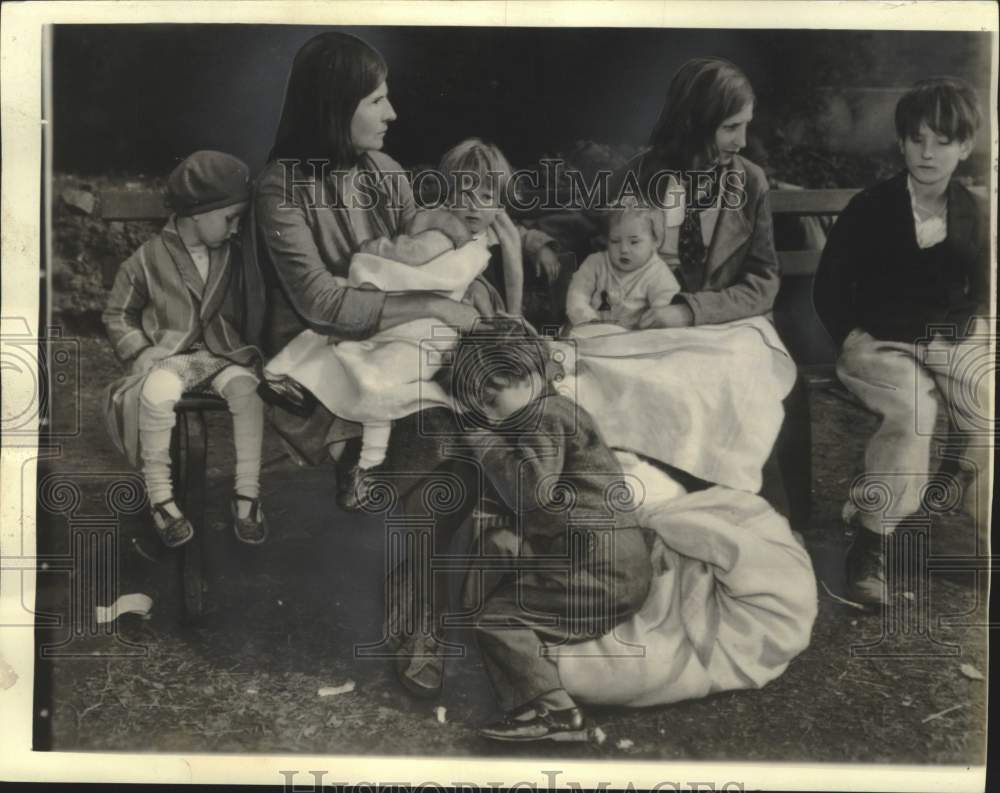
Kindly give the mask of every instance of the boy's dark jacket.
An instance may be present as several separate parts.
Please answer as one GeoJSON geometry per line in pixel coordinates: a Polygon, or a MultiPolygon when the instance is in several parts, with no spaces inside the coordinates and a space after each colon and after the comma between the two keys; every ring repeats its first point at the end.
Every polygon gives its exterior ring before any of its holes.
{"type": "Polygon", "coordinates": [[[818,315],[838,346],[853,328],[861,328],[880,340],[913,343],[927,337],[928,325],[955,325],[957,337],[964,336],[970,316],[988,314],[990,255],[988,223],[974,196],[954,180],[948,185],[947,236],[943,242],[924,250],[918,247],[907,179],[905,171],[854,196],[830,232],[815,280],[814,303],[818,315]]]}
{"type": "MultiPolygon", "coordinates": [[[[477,434],[477,458],[496,491],[512,514],[519,517],[522,535],[536,551],[543,553],[567,553],[571,526],[585,532],[590,529],[620,529],[635,526],[633,510],[621,465],[603,439],[593,419],[587,411],[565,396],[551,391],[499,425],[494,432],[477,434]]],[[[589,553],[595,549],[589,546],[584,552],[589,553]]]]}

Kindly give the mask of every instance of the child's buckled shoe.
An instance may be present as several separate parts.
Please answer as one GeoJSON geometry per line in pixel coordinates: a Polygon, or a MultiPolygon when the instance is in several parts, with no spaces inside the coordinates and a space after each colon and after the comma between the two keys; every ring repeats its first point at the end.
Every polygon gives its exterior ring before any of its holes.
{"type": "Polygon", "coordinates": [[[246,544],[259,545],[266,541],[268,534],[268,526],[266,518],[260,506],[260,498],[253,498],[241,495],[235,494],[231,503],[234,531],[238,540],[246,544]],[[239,517],[237,501],[249,501],[251,506],[247,517],[239,517]]]}
{"type": "Polygon", "coordinates": [[[176,517],[166,510],[166,505],[173,503],[176,507],[175,499],[171,498],[164,501],[151,505],[151,512],[154,525],[159,536],[165,545],[169,548],[177,548],[191,540],[194,535],[194,529],[190,521],[182,514],[176,517]]]}

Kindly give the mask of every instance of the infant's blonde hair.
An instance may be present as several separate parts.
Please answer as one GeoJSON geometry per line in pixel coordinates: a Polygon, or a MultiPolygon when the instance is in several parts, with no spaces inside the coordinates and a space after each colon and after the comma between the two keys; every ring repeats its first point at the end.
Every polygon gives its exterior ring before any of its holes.
{"type": "Polygon", "coordinates": [[[664,233],[663,229],[664,221],[662,211],[651,208],[646,208],[636,205],[619,207],[608,210],[607,219],[607,228],[608,232],[628,219],[638,218],[647,222],[652,236],[658,246],[663,243],[664,233]]]}
{"type": "Polygon", "coordinates": [[[438,168],[446,179],[449,199],[453,198],[457,183],[458,173],[476,173],[492,188],[503,204],[507,203],[506,199],[511,185],[513,170],[508,160],[496,145],[485,142],[479,138],[468,138],[451,148],[443,155],[438,168]]]}

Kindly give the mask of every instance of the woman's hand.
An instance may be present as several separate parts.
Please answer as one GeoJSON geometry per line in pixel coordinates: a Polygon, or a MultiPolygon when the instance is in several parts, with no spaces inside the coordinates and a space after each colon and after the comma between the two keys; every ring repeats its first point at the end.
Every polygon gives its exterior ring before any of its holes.
{"type": "Polygon", "coordinates": [[[154,346],[149,346],[140,352],[138,356],[133,360],[130,369],[131,374],[145,374],[159,361],[170,356],[170,351],[154,346]]]}
{"type": "Polygon", "coordinates": [[[694,325],[694,316],[690,307],[683,303],[677,303],[666,306],[647,309],[638,319],[638,329],[663,328],[673,328],[688,327],[694,325]]]}
{"type": "Polygon", "coordinates": [[[556,282],[560,274],[561,266],[558,256],[551,246],[547,245],[537,253],[537,264],[542,272],[545,276],[547,283],[551,286],[556,282]]]}

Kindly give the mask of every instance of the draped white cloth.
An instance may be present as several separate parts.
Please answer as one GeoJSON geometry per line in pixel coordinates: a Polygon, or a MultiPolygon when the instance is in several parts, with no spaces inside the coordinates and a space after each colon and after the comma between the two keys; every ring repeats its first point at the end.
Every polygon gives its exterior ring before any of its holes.
{"type": "MultiPolygon", "coordinates": [[[[337,341],[310,330],[303,331],[284,347],[266,366],[265,373],[268,378],[287,376],[306,386],[333,415],[361,423],[396,419],[432,406],[451,404],[443,390],[430,379],[440,367],[440,354],[454,346],[456,333],[436,320],[428,318],[414,320],[380,332],[363,341],[337,341]]],[[[353,255],[347,283],[352,286],[366,284],[384,291],[432,291],[460,299],[472,282],[487,266],[489,253],[480,246],[467,245],[434,258],[426,264],[415,266],[364,253],[353,255]]]]}
{"type": "Polygon", "coordinates": [[[718,325],[632,331],[608,324],[585,325],[575,330],[571,341],[554,343],[553,353],[563,364],[567,375],[557,388],[584,407],[595,419],[607,443],[670,464],[707,481],[754,493],[761,489],[761,471],[770,454],[784,418],[782,401],[794,385],[797,369],[770,322],[762,316],[718,325]]]}
{"type": "Polygon", "coordinates": [[[816,582],[809,557],[782,517],[759,496],[719,486],[687,494],[662,471],[628,453],[619,453],[626,475],[642,482],[643,498],[636,514],[638,524],[655,530],[660,540],[652,550],[654,577],[649,596],[639,613],[598,640],[552,648],[564,687],[581,702],[638,706],[664,704],[733,689],[760,688],[783,673],[791,660],[808,646],[817,610],[816,582]]]}

